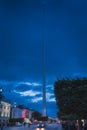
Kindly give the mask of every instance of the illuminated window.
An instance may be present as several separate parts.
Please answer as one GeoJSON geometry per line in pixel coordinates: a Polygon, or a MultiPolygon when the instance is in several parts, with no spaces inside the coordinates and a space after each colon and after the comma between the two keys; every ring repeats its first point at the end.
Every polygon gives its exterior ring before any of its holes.
{"type": "Polygon", "coordinates": [[[7,113],[5,111],[5,117],[7,117],[7,113]]]}
{"type": "Polygon", "coordinates": [[[3,115],[5,118],[5,111],[3,115]]]}
{"type": "Polygon", "coordinates": [[[1,114],[1,117],[5,116],[4,115],[3,111],[1,114]]]}
{"type": "Polygon", "coordinates": [[[7,113],[7,117],[9,117],[9,113],[7,113]]]}

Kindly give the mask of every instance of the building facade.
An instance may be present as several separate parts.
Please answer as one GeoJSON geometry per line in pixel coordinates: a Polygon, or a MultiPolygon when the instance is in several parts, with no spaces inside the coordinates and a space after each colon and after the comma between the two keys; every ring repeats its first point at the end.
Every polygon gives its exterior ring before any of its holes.
{"type": "Polygon", "coordinates": [[[31,123],[32,117],[32,113],[33,111],[25,107],[13,106],[11,109],[11,119],[13,120],[17,120],[18,122],[18,119],[20,123],[20,120],[24,120],[22,121],[26,123],[31,123]]]}
{"type": "Polygon", "coordinates": [[[2,101],[1,99],[0,104],[0,124],[4,123],[3,124],[3,125],[7,125],[9,122],[10,116],[11,104],[5,101],[2,101]]]}
{"type": "Polygon", "coordinates": [[[20,108],[16,107],[12,107],[11,110],[11,118],[13,119],[22,118],[22,111],[24,111],[20,108]]]}

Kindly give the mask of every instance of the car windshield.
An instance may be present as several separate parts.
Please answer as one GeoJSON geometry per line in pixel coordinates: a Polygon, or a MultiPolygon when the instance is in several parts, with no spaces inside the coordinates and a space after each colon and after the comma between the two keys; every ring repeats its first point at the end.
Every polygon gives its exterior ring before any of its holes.
{"type": "Polygon", "coordinates": [[[39,124],[38,122],[38,126],[44,126],[44,123],[40,122],[39,124]]]}

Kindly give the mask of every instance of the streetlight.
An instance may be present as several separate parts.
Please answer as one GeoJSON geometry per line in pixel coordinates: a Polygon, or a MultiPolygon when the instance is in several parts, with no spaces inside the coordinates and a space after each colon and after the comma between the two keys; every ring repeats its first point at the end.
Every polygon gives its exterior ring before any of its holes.
{"type": "Polygon", "coordinates": [[[0,93],[2,93],[2,88],[0,88],[0,93]]]}

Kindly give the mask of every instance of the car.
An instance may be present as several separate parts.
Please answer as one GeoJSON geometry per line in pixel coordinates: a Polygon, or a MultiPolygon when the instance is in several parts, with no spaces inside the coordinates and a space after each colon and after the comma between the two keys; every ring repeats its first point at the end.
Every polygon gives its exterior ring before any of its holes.
{"type": "Polygon", "coordinates": [[[19,127],[23,125],[19,122],[16,122],[16,126],[19,127]]]}
{"type": "Polygon", "coordinates": [[[37,125],[37,126],[36,130],[45,130],[45,124],[43,122],[39,122],[37,125]]]}

